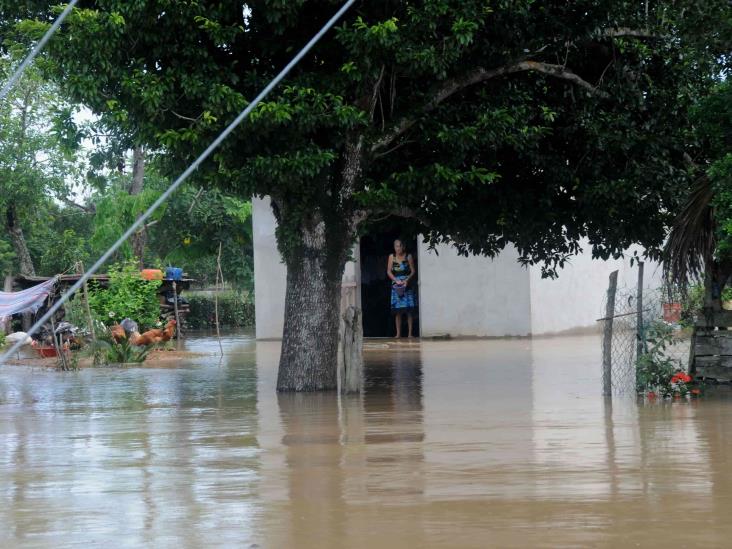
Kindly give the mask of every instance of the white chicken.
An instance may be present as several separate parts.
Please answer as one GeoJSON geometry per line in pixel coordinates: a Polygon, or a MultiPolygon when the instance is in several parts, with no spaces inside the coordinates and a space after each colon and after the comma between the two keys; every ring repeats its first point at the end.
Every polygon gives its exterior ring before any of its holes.
{"type": "Polygon", "coordinates": [[[30,336],[24,332],[20,331],[6,335],[6,343],[13,345],[18,342],[22,342],[22,345],[28,345],[32,344],[32,340],[30,336]]]}

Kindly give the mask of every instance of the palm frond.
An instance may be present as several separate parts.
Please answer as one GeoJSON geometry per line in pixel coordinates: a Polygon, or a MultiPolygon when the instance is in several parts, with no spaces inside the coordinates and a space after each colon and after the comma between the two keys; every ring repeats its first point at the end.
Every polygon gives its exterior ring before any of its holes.
{"type": "Polygon", "coordinates": [[[664,272],[666,280],[682,288],[686,288],[690,281],[702,279],[705,267],[711,263],[716,245],[715,223],[712,204],[713,187],[709,179],[706,175],[697,180],[683,209],[674,222],[663,252],[664,262],[664,272]]]}

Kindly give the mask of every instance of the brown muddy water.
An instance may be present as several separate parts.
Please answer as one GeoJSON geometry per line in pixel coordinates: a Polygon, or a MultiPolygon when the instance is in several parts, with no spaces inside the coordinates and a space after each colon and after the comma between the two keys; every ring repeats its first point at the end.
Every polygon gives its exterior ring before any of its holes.
{"type": "MultiPolygon", "coordinates": [[[[226,357],[202,356],[172,369],[93,369],[67,374],[21,367],[0,366],[0,547],[251,547],[276,548],[540,547],[729,546],[732,529],[732,398],[722,395],[697,401],[645,405],[630,398],[600,398],[599,340],[593,336],[555,339],[403,343],[387,349],[378,344],[368,344],[365,396],[338,399],[336,395],[277,395],[274,390],[279,345],[242,335],[225,338],[226,357]]],[[[212,352],[218,345],[211,338],[191,338],[186,345],[193,352],[212,352]]]]}

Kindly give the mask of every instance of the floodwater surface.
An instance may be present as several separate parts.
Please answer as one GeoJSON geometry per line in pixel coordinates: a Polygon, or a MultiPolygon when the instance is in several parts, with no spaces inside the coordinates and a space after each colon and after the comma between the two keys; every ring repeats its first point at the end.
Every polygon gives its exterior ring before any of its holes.
{"type": "MultiPolygon", "coordinates": [[[[333,394],[278,394],[274,391],[279,345],[241,335],[224,338],[225,357],[201,356],[171,369],[91,369],[67,374],[14,366],[0,366],[0,547],[234,547],[295,548],[530,547],[727,546],[732,535],[732,398],[710,397],[697,401],[645,405],[630,398],[600,398],[599,339],[593,336],[548,339],[366,344],[366,393],[360,397],[339,398],[333,394]]],[[[190,338],[187,349],[211,354],[219,345],[210,338],[190,338]]]]}

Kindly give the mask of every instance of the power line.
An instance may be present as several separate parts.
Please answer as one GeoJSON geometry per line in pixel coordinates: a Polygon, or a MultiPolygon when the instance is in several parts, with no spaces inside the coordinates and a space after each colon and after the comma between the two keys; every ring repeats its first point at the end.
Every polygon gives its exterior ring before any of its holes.
{"type": "MultiPolygon", "coordinates": [[[[250,113],[287,75],[322,37],[357,0],[348,0],[341,8],[301,50],[288,64],[236,118],[170,186],[125,232],[61,297],[29,330],[28,335],[32,335],[51,318],[54,314],[112,255],[154,212],[201,164],[230,134],[250,113]]],[[[5,353],[0,358],[0,364],[9,359],[22,345],[24,341],[18,341],[5,353]]]]}
{"type": "Polygon", "coordinates": [[[0,92],[0,101],[3,100],[21,76],[27,67],[40,52],[78,2],[80,0],[72,0],[66,7],[31,52],[24,60],[15,72],[4,86],[0,92]]]}

